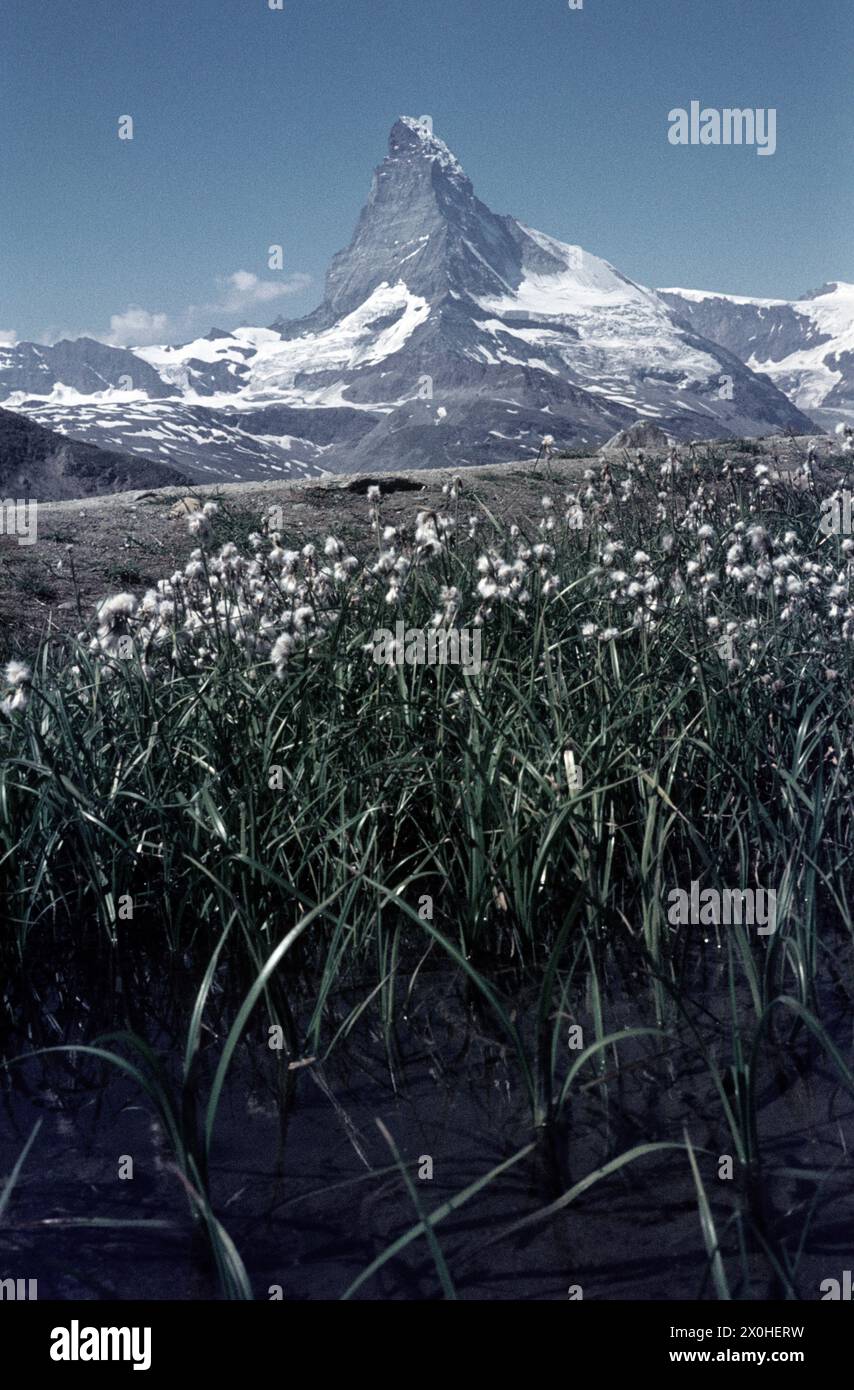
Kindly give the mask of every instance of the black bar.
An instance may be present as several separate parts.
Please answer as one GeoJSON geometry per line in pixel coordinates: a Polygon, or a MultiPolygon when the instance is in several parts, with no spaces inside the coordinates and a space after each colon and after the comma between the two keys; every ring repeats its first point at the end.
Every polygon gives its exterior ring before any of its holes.
{"type": "Polygon", "coordinates": [[[752,1366],[755,1372],[776,1371],[779,1366],[815,1375],[844,1364],[851,1342],[851,1309],[831,1302],[703,1303],[585,1302],[568,1300],[564,1303],[477,1303],[457,1307],[407,1302],[297,1303],[57,1302],[2,1304],[0,1326],[5,1366],[18,1365],[60,1384],[73,1377],[134,1375],[134,1356],[141,1364],[148,1384],[192,1372],[196,1388],[208,1382],[222,1386],[237,1377],[283,1384],[294,1377],[342,1375],[422,1384],[431,1371],[444,1377],[463,1368],[462,1356],[486,1370],[493,1355],[503,1378],[561,1366],[574,1379],[586,1366],[607,1373],[689,1373],[698,1366],[752,1366]],[[101,1351],[101,1329],[127,1329],[129,1335],[103,1340],[106,1353],[116,1350],[128,1359],[56,1361],[50,1352],[101,1351]]]}

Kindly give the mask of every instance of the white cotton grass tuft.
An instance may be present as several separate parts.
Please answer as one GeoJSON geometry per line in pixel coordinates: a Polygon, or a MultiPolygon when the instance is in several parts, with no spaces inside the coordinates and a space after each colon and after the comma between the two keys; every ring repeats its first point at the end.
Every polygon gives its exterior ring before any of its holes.
{"type": "Polygon", "coordinates": [[[4,678],[7,685],[17,688],[29,684],[32,678],[32,673],[30,667],[24,663],[16,660],[10,660],[4,668],[4,678]]]}
{"type": "Polygon", "coordinates": [[[103,601],[97,611],[97,628],[93,649],[111,657],[127,655],[127,643],[130,636],[131,623],[137,608],[137,600],[133,594],[123,593],[103,601]]]}
{"type": "Polygon", "coordinates": [[[24,711],[30,702],[32,673],[30,667],[18,660],[11,660],[6,665],[3,672],[3,681],[9,693],[0,701],[0,711],[7,715],[24,711]]]}
{"type": "MultiPolygon", "coordinates": [[[[772,669],[780,629],[795,626],[810,656],[833,654],[832,669],[841,668],[837,646],[854,641],[854,539],[826,536],[816,550],[794,509],[768,505],[764,467],[724,467],[725,488],[684,465],[678,477],[625,461],[606,461],[573,483],[558,508],[551,494],[537,498],[533,523],[504,525],[489,513],[460,515],[461,479],[445,483],[436,509],[423,504],[415,515],[380,518],[381,488],[371,483],[364,547],[354,542],[355,555],[334,533],[288,550],[280,508],[269,508],[243,547],[231,541],[217,548],[209,541],[215,502],[192,514],[198,543],[183,567],[149,588],[141,600],[123,592],[100,603],[87,639],[106,676],[116,675],[118,657],[133,657],[127,668],[150,680],[173,670],[208,671],[224,654],[245,664],[252,680],[280,679],[329,653],[335,661],[366,647],[372,621],[392,626],[401,617],[417,628],[449,629],[468,625],[503,632],[524,643],[542,621],[558,634],[565,612],[577,613],[577,661],[601,661],[615,642],[621,657],[667,624],[684,635],[668,650],[688,650],[687,668],[704,669],[704,643],[722,670],[715,644],[733,635],[740,647],[727,668],[741,680],[761,679],[772,669]],[[342,617],[350,625],[340,651],[329,640],[342,617]],[[638,505],[645,505],[642,527],[638,525],[638,505]]],[[[3,708],[22,708],[29,697],[29,679],[11,682],[8,669],[3,708]]],[[[807,494],[795,498],[796,509],[812,505],[807,494]]],[[[786,476],[775,476],[775,489],[792,485],[786,476]]]]}

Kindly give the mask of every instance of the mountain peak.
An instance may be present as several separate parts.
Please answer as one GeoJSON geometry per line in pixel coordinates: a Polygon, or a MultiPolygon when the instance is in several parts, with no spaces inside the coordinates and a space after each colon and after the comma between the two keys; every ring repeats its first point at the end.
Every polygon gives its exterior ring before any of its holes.
{"type": "Polygon", "coordinates": [[[437,162],[446,173],[465,179],[465,172],[451,150],[433,131],[433,122],[430,116],[413,117],[401,115],[392,128],[389,139],[389,158],[394,159],[415,157],[437,162]]]}
{"type": "MultiPolygon", "coordinates": [[[[391,129],[387,156],[375,171],[370,192],[349,247],[335,256],[327,274],[325,299],[312,322],[323,326],[365,304],[381,285],[394,287],[401,281],[415,295],[436,306],[453,291],[459,296],[472,288],[486,294],[500,294],[508,282],[519,283],[520,253],[507,226],[476,199],[472,184],[448,146],[433,131],[431,117],[400,116],[391,129]]],[[[290,335],[294,327],[277,320],[273,327],[290,335]]]]}

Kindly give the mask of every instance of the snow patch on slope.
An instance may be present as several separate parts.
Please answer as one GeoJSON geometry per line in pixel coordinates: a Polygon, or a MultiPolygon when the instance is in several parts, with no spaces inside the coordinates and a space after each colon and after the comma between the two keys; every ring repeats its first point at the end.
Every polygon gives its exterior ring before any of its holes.
{"type": "MultiPolygon", "coordinates": [[[[688,345],[674,324],[672,313],[654,292],[631,281],[609,263],[581,249],[519,224],[526,236],[563,263],[566,269],[555,273],[528,272],[517,290],[501,296],[478,299],[478,305],[493,317],[480,325],[487,333],[552,350],[562,363],[586,382],[597,382],[601,393],[638,411],[640,393],[626,387],[635,372],[684,375],[684,384],[704,383],[720,375],[717,359],[688,345]],[[607,390],[608,377],[622,378],[616,390],[607,390]],[[578,335],[577,342],[566,337],[567,321],[578,335]],[[530,318],[537,326],[513,322],[515,316],[530,318]]],[[[521,361],[505,349],[498,352],[499,361],[521,361]]]]}
{"type": "Polygon", "coordinates": [[[429,317],[432,308],[428,301],[413,294],[401,280],[394,287],[384,282],[356,309],[327,330],[266,346],[254,359],[244,399],[254,402],[273,395],[278,401],[308,400],[305,390],[294,388],[295,377],[305,372],[309,361],[312,373],[335,371],[347,372],[363,366],[374,365],[400,351],[411,336],[429,317]],[[377,330],[376,323],[393,316],[393,322],[377,330]]]}

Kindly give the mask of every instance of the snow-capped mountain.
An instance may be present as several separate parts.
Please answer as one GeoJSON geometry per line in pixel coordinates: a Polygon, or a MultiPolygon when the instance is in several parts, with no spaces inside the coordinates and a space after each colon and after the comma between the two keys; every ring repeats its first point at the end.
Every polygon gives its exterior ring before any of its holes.
{"type": "Polygon", "coordinates": [[[854,283],[832,282],[795,300],[762,299],[675,288],[660,290],[659,294],[694,330],[736,354],[750,369],[767,375],[797,406],[824,428],[854,420],[854,283]]]}
{"type": "Polygon", "coordinates": [[[285,472],[497,463],[537,452],[544,433],[565,447],[597,446],[637,419],[648,419],[679,438],[708,438],[816,428],[769,378],[752,372],[735,349],[712,342],[663,296],[632,281],[597,256],[493,212],[479,200],[459,163],[425,118],[397,120],[350,246],[332,259],[321,306],[304,319],[210,334],[183,345],[114,350],[88,340],[44,350],[30,343],[0,350],[0,398],[58,430],[127,450],[145,451],[203,476],[273,476],[285,472]]]}
{"type": "Polygon", "coordinates": [[[170,396],[169,384],[130,350],[112,347],[86,337],[75,340],[62,340],[51,347],[24,341],[13,347],[0,346],[0,391],[4,400],[13,397],[53,398],[64,393],[71,400],[97,395],[113,388],[126,391],[134,387],[150,398],[170,396]]]}

